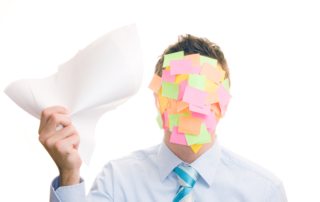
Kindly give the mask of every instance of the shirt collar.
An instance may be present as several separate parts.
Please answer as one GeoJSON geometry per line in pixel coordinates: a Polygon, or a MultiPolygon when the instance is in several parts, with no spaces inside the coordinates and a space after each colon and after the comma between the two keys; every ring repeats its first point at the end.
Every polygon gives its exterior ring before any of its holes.
{"type": "MultiPolygon", "coordinates": [[[[192,163],[190,165],[195,169],[196,169],[200,176],[207,185],[207,186],[211,186],[214,180],[214,176],[216,172],[218,165],[220,161],[220,147],[218,142],[216,138],[213,146],[192,163]]],[[[170,174],[176,166],[183,162],[183,161],[176,156],[166,145],[164,142],[160,146],[158,152],[158,160],[157,162],[161,181],[164,181],[170,174]]]]}

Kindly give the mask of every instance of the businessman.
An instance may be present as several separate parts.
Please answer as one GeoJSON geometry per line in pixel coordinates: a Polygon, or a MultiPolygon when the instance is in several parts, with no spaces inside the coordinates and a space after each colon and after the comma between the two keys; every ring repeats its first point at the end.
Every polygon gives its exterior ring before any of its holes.
{"type": "Polygon", "coordinates": [[[159,112],[159,124],[164,130],[164,138],[160,144],[147,149],[136,151],[126,157],[108,162],[97,176],[95,181],[88,195],[85,194],[84,181],[80,176],[80,169],[82,162],[78,152],[79,140],[79,135],[70,118],[68,109],[61,106],[55,106],[47,108],[42,111],[39,129],[39,139],[58,167],[60,175],[54,179],[51,186],[50,201],[81,202],[87,201],[100,202],[164,202],[168,201],[229,202],[287,202],[286,195],[281,181],[269,172],[220,146],[215,131],[216,125],[225,112],[230,98],[228,91],[230,85],[229,70],[223,53],[217,45],[204,38],[187,35],[179,38],[178,42],[168,47],[162,55],[156,65],[155,74],[150,85],[156,100],[156,106],[159,112]],[[64,127],[59,130],[55,129],[60,125],[64,127]]]}

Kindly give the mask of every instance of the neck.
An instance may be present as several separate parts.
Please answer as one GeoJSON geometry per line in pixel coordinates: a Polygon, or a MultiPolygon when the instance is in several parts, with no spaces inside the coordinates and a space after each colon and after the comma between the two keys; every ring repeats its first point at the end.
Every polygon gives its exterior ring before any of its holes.
{"type": "Polygon", "coordinates": [[[212,135],[212,139],[211,143],[203,144],[199,151],[196,153],[193,152],[190,146],[176,144],[170,143],[170,131],[166,130],[168,131],[165,131],[164,142],[169,149],[179,158],[183,161],[187,163],[192,163],[204,153],[212,147],[215,141],[215,134],[210,134],[212,135]]]}

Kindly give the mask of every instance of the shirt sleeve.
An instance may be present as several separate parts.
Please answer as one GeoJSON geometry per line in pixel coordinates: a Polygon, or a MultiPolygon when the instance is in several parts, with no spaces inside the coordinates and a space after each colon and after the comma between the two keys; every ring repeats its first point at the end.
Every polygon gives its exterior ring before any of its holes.
{"type": "Polygon", "coordinates": [[[267,198],[266,202],[286,202],[288,201],[286,195],[284,187],[282,183],[280,182],[279,184],[272,187],[271,188],[270,190],[268,200],[267,198]]]}
{"type": "Polygon", "coordinates": [[[114,190],[114,178],[113,169],[110,162],[109,164],[105,165],[103,169],[100,173],[96,178],[94,183],[87,197],[85,194],[85,184],[83,179],[81,177],[80,183],[75,185],[67,186],[60,186],[59,181],[59,177],[55,178],[52,183],[50,193],[50,202],[113,202],[114,200],[113,196],[114,190]]]}
{"type": "Polygon", "coordinates": [[[86,202],[85,187],[83,179],[81,179],[79,184],[67,186],[60,186],[59,181],[60,183],[59,177],[56,177],[53,181],[51,186],[50,195],[50,202],[86,202]]]}

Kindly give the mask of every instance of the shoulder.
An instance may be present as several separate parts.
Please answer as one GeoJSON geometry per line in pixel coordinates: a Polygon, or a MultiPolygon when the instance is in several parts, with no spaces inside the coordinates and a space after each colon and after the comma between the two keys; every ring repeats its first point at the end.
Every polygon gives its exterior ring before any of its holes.
{"type": "Polygon", "coordinates": [[[107,167],[114,169],[123,170],[136,170],[140,168],[141,169],[147,167],[153,166],[156,162],[157,155],[158,151],[160,145],[157,145],[144,149],[134,151],[128,155],[125,156],[120,158],[109,161],[110,162],[104,166],[107,167]]]}
{"type": "Polygon", "coordinates": [[[221,163],[224,169],[231,172],[235,175],[243,180],[245,180],[249,183],[251,182],[254,184],[263,184],[270,187],[276,187],[281,186],[282,183],[280,179],[273,174],[273,173],[259,165],[233,152],[223,147],[221,149],[221,163]]]}

